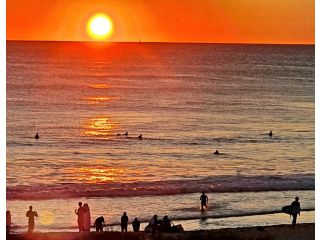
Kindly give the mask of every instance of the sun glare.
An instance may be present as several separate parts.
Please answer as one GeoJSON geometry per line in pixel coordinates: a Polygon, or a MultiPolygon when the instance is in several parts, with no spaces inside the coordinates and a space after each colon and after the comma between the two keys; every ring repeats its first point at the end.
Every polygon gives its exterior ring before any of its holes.
{"type": "Polygon", "coordinates": [[[99,14],[95,14],[95,15],[91,17],[87,23],[87,32],[90,37],[95,40],[105,40],[111,36],[113,32],[113,25],[112,21],[107,15],[100,13],[99,14]]]}

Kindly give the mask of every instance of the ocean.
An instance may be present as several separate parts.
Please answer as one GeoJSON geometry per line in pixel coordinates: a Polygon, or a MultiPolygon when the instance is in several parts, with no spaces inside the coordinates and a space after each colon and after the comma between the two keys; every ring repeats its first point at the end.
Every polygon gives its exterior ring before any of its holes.
{"type": "Polygon", "coordinates": [[[307,211],[300,221],[314,222],[315,156],[314,116],[315,56],[313,45],[260,45],[214,44],[47,42],[7,41],[7,210],[11,211],[15,231],[26,231],[27,221],[25,214],[31,204],[40,215],[36,223],[36,231],[77,231],[77,217],[74,213],[78,201],[87,202],[91,209],[92,220],[103,214],[111,228],[117,230],[117,225],[123,212],[127,212],[131,221],[136,216],[146,223],[155,213],[162,217],[165,213],[188,229],[206,229],[278,223],[290,223],[289,215],[280,214],[282,206],[290,204],[298,194],[303,209],[307,211]],[[206,191],[209,198],[209,209],[204,213],[199,212],[199,199],[201,191],[206,191]],[[34,137],[37,132],[40,137],[37,141],[34,137]],[[268,136],[269,131],[274,132],[272,137],[268,136]],[[218,149],[220,154],[212,154],[218,149]]]}

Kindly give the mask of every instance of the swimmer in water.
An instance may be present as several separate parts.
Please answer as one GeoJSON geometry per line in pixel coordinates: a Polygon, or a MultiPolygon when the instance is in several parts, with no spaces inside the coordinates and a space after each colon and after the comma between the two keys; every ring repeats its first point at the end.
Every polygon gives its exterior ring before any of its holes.
{"type": "Polygon", "coordinates": [[[141,133],[138,137],[138,139],[142,139],[142,135],[141,133]]]}
{"type": "Polygon", "coordinates": [[[124,135],[127,136],[128,136],[128,132],[125,132],[124,135]]]}
{"type": "Polygon", "coordinates": [[[34,138],[38,140],[40,138],[38,134],[37,132],[34,138]]]}
{"type": "Polygon", "coordinates": [[[268,134],[271,138],[273,134],[271,129],[270,132],[268,134]]]}
{"type": "Polygon", "coordinates": [[[217,150],[213,153],[216,154],[220,154],[218,150],[217,150]]]}

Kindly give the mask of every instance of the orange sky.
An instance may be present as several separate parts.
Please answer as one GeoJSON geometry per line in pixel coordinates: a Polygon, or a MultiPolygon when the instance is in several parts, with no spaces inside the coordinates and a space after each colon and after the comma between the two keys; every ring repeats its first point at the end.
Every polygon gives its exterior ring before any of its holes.
{"type": "Polygon", "coordinates": [[[7,0],[7,40],[43,40],[84,41],[93,40],[86,34],[86,23],[91,16],[98,12],[102,12],[110,16],[114,23],[114,32],[109,41],[136,41],[167,42],[210,42],[243,43],[314,43],[315,27],[314,1],[310,0],[120,0],[7,0]]]}

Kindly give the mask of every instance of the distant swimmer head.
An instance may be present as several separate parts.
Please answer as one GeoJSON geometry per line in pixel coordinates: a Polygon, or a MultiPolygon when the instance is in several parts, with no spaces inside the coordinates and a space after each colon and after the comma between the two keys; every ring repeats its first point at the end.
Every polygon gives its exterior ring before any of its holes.
{"type": "Polygon", "coordinates": [[[126,133],[123,135],[128,136],[128,132],[124,132],[126,133]]]}
{"type": "Polygon", "coordinates": [[[273,135],[272,131],[271,129],[268,135],[271,136],[273,135]]]}
{"type": "Polygon", "coordinates": [[[141,134],[137,137],[140,139],[142,139],[142,134],[141,134]]]}
{"type": "Polygon", "coordinates": [[[39,133],[36,133],[35,138],[35,139],[39,139],[40,138],[38,134],[39,133]]]}
{"type": "Polygon", "coordinates": [[[216,154],[220,154],[218,150],[217,150],[213,153],[216,154]]]}

